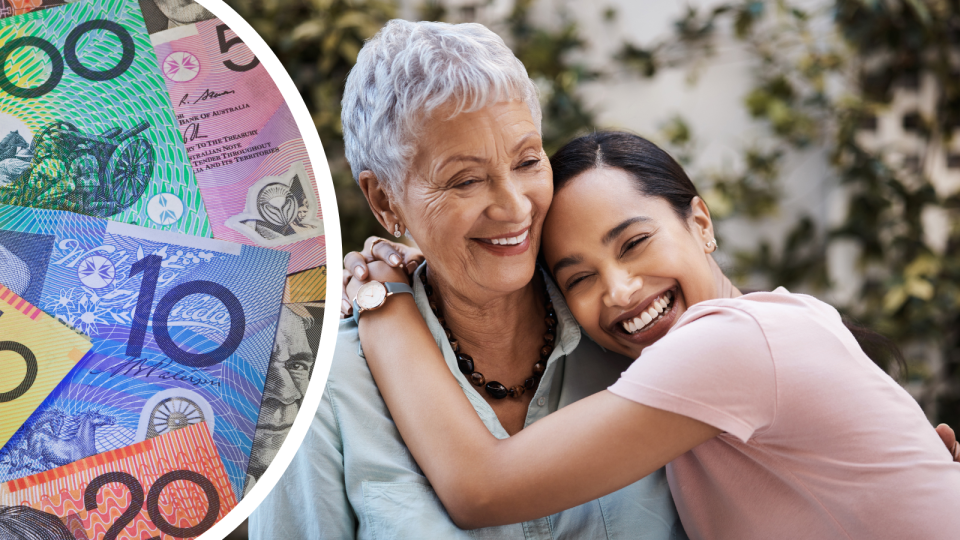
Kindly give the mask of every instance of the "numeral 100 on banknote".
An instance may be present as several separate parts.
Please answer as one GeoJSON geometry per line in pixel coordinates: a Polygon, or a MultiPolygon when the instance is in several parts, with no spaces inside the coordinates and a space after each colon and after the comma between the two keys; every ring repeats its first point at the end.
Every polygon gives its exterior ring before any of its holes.
{"type": "Polygon", "coordinates": [[[67,66],[78,75],[90,81],[105,81],[113,79],[125,73],[132,64],[135,56],[135,49],[132,37],[123,27],[112,21],[97,19],[78,24],[70,33],[64,44],[64,55],[60,53],[52,43],[42,38],[33,36],[24,36],[8,41],[0,50],[0,65],[5,64],[8,58],[18,49],[25,47],[35,47],[45,52],[50,59],[52,71],[47,81],[35,88],[25,88],[17,86],[12,82],[4,71],[0,69],[0,89],[17,97],[24,98],[35,98],[45,95],[56,88],[63,76],[65,58],[67,66]],[[121,41],[122,55],[116,66],[102,71],[90,69],[82,65],[77,55],[77,46],[80,40],[86,33],[101,29],[113,33],[121,41]]]}

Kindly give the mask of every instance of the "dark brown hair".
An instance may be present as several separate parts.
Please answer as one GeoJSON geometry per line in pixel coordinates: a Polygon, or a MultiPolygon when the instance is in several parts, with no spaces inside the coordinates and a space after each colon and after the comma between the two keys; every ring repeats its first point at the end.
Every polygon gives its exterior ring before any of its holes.
{"type": "MultiPolygon", "coordinates": [[[[551,157],[554,180],[554,191],[558,192],[581,174],[589,170],[606,167],[622,169],[632,177],[639,192],[645,196],[658,197],[668,202],[684,223],[691,212],[691,201],[699,195],[696,188],[683,169],[669,154],[648,140],[630,133],[613,131],[600,131],[571,140],[551,157]]],[[[899,376],[906,375],[906,363],[900,350],[891,340],[844,317],[842,321],[855,338],[863,351],[877,364],[886,368],[891,359],[900,367],[899,376]]]]}

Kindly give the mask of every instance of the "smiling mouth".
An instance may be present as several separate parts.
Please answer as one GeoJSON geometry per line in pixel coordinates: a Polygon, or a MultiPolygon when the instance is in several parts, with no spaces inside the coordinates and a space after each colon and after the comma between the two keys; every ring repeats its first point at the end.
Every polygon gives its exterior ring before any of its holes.
{"type": "Polygon", "coordinates": [[[649,331],[667,316],[675,306],[676,294],[672,289],[663,293],[653,300],[648,307],[637,316],[620,322],[619,325],[624,332],[631,335],[649,331]]]}
{"type": "Polygon", "coordinates": [[[481,242],[501,246],[514,246],[519,245],[525,241],[529,235],[529,228],[518,235],[512,237],[481,239],[476,239],[481,242]]]}

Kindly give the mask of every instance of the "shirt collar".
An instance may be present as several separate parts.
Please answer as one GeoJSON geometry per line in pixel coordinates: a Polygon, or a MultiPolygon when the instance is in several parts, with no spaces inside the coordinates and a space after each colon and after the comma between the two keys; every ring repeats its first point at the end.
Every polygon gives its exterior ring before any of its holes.
{"type": "MultiPolygon", "coordinates": [[[[429,300],[420,278],[420,273],[424,271],[427,265],[421,265],[416,271],[413,279],[414,297],[418,308],[436,342],[443,354],[445,362],[480,417],[492,434],[499,438],[506,438],[508,435],[499,422],[491,407],[479,393],[478,389],[471,384],[458,368],[455,356],[444,331],[429,306],[429,300]]],[[[548,359],[546,370],[533,398],[532,404],[542,397],[549,398],[554,386],[555,376],[564,357],[572,353],[580,343],[581,337],[580,328],[570,311],[558,289],[547,273],[538,267],[546,284],[549,295],[558,319],[556,346],[548,359]]]]}

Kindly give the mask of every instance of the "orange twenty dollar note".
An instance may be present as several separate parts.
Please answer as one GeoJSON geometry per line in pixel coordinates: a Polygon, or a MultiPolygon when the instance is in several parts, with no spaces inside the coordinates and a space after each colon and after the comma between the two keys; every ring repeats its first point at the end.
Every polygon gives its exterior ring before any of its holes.
{"type": "Polygon", "coordinates": [[[194,425],[115,450],[92,456],[59,468],[0,484],[0,514],[16,512],[23,514],[22,523],[37,526],[39,537],[144,540],[195,537],[206,531],[236,505],[236,499],[206,423],[194,425]]]}

